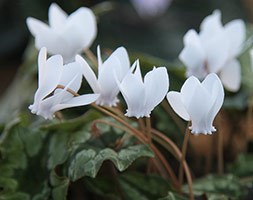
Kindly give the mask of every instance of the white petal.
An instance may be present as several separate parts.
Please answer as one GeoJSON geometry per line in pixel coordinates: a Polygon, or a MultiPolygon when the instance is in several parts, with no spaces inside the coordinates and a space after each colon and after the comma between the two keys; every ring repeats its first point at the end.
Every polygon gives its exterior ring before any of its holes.
{"type": "Polygon", "coordinates": [[[229,57],[229,41],[227,38],[227,37],[223,31],[221,34],[217,34],[211,39],[205,43],[204,47],[206,51],[207,55],[207,62],[209,73],[217,73],[224,65],[228,59],[229,57]]]}
{"type": "Polygon", "coordinates": [[[78,91],[81,85],[82,77],[82,70],[81,65],[77,62],[73,62],[63,66],[62,76],[61,76],[59,84],[63,85],[64,86],[68,85],[74,77],[76,77],[74,82],[68,87],[72,90],[76,92],[78,91]]]}
{"type": "Polygon", "coordinates": [[[239,55],[243,47],[243,43],[245,39],[246,34],[246,30],[245,23],[241,20],[233,20],[225,25],[225,33],[228,39],[229,39],[230,45],[229,51],[230,53],[230,58],[233,58],[239,55]]]}
{"type": "Polygon", "coordinates": [[[42,51],[39,55],[39,61],[43,62],[41,63],[39,63],[39,73],[41,73],[39,76],[39,87],[35,94],[35,101],[40,100],[41,100],[48,95],[55,89],[59,82],[63,68],[63,61],[61,56],[60,55],[56,55],[51,57],[45,62],[44,61],[45,52],[44,50],[46,49],[42,49],[42,51]]]}
{"type": "Polygon", "coordinates": [[[67,108],[76,107],[78,106],[82,106],[90,104],[94,102],[98,99],[99,95],[100,94],[85,94],[87,95],[83,95],[76,97],[75,97],[64,103],[53,106],[52,111],[54,112],[67,108]]]}
{"type": "Polygon", "coordinates": [[[200,83],[198,79],[196,77],[192,76],[188,78],[184,83],[182,87],[180,92],[181,94],[182,101],[186,108],[187,109],[190,105],[191,99],[195,97],[193,97],[196,86],[197,87],[199,87],[197,86],[201,84],[200,83]]]}
{"type": "Polygon", "coordinates": [[[48,15],[49,15],[48,18],[50,26],[54,29],[58,31],[62,30],[63,29],[66,22],[67,16],[67,15],[56,3],[52,3],[49,8],[48,15]]]}
{"type": "Polygon", "coordinates": [[[200,26],[200,36],[202,41],[207,41],[222,30],[223,28],[221,21],[221,14],[220,10],[215,10],[212,14],[206,17],[202,22],[200,26]]]}
{"type": "Polygon", "coordinates": [[[183,50],[181,52],[179,56],[179,58],[184,64],[187,68],[196,69],[202,68],[204,67],[205,59],[205,54],[202,46],[198,36],[195,30],[190,30],[185,34],[184,38],[184,42],[185,46],[183,50]]]}
{"type": "Polygon", "coordinates": [[[101,54],[100,45],[98,45],[97,48],[97,53],[98,67],[98,73],[100,73],[101,67],[103,62],[102,61],[101,54]]]}
{"type": "Polygon", "coordinates": [[[27,25],[29,30],[34,37],[41,34],[41,32],[44,32],[44,30],[49,30],[49,29],[48,25],[47,25],[41,21],[36,19],[32,17],[28,17],[26,20],[27,25]]]}
{"type": "Polygon", "coordinates": [[[66,26],[72,27],[74,26],[78,28],[80,35],[81,36],[79,42],[83,49],[84,48],[85,49],[90,47],[95,38],[97,33],[97,29],[96,18],[94,14],[91,9],[84,7],[82,7],[77,10],[70,15],[69,16],[67,20],[67,24],[66,26]]]}
{"type": "Polygon", "coordinates": [[[181,93],[172,91],[167,94],[167,99],[169,103],[175,112],[182,118],[187,121],[191,120],[190,119],[190,117],[185,108],[184,102],[183,104],[181,97],[181,93]]]}
{"type": "Polygon", "coordinates": [[[215,117],[222,106],[224,99],[224,91],[223,86],[219,78],[216,74],[212,73],[211,75],[210,73],[202,83],[203,86],[211,93],[211,97],[213,102],[210,110],[207,116],[206,121],[207,124],[212,124],[215,117]]]}
{"type": "Polygon", "coordinates": [[[43,85],[43,75],[44,77],[43,73],[45,72],[45,67],[47,59],[47,50],[44,46],[39,52],[38,59],[38,86],[41,87],[39,86],[43,85]]]}
{"type": "Polygon", "coordinates": [[[119,59],[115,56],[110,56],[102,65],[99,70],[98,78],[98,82],[101,89],[100,94],[101,94],[100,98],[104,98],[107,102],[112,101],[115,99],[119,91],[119,89],[114,76],[114,73],[120,65],[120,63],[119,59]]]}
{"type": "Polygon", "coordinates": [[[147,73],[144,78],[144,82],[146,94],[146,104],[145,106],[148,112],[150,112],[163,100],[167,93],[169,88],[169,79],[167,71],[168,70],[164,67],[161,67],[157,68],[153,68],[153,70],[147,73]]]}
{"type": "Polygon", "coordinates": [[[73,94],[66,90],[70,88],[71,90],[75,84],[75,83],[79,77],[79,76],[77,73],[67,85],[65,85],[64,89],[56,89],[53,96],[55,96],[55,99],[53,104],[54,106],[68,101],[74,97],[74,94],[73,94]]]}
{"type": "Polygon", "coordinates": [[[134,70],[134,75],[135,75],[137,79],[142,80],[142,74],[141,73],[139,60],[136,60],[136,66],[134,70]]]}
{"type": "Polygon", "coordinates": [[[82,71],[83,75],[92,89],[94,93],[99,93],[100,91],[100,87],[99,87],[97,79],[95,74],[89,65],[81,56],[77,55],[76,57],[76,61],[82,66],[82,71]]]}
{"type": "Polygon", "coordinates": [[[211,101],[211,94],[200,84],[194,89],[193,96],[190,100],[189,106],[187,107],[186,108],[192,122],[192,126],[189,128],[191,128],[193,133],[208,133],[212,131],[212,127],[211,124],[207,124],[206,121],[207,121],[206,118],[213,104],[211,101]]]}
{"type": "Polygon", "coordinates": [[[235,59],[233,59],[225,64],[225,65],[222,69],[220,73],[220,77],[222,82],[224,86],[227,90],[235,92],[239,90],[241,82],[241,67],[239,62],[235,59]]]}
{"type": "Polygon", "coordinates": [[[54,102],[57,97],[58,96],[53,95],[55,96],[52,96],[44,100],[40,103],[39,108],[36,113],[36,114],[41,116],[45,118],[46,119],[52,119],[54,114],[55,113],[51,110],[53,105],[54,105],[54,102]]]}
{"type": "Polygon", "coordinates": [[[124,47],[120,47],[118,48],[117,48],[111,56],[116,56],[119,60],[121,65],[117,68],[119,68],[118,72],[116,71],[117,74],[120,81],[121,81],[128,71],[130,67],[130,63],[127,51],[126,50],[124,47]]]}
{"type": "Polygon", "coordinates": [[[128,107],[126,115],[130,117],[131,116],[139,117],[145,115],[144,104],[146,94],[145,93],[145,88],[143,83],[141,79],[139,79],[137,75],[130,73],[128,73],[125,77],[120,85],[120,90],[126,102],[128,107]]]}

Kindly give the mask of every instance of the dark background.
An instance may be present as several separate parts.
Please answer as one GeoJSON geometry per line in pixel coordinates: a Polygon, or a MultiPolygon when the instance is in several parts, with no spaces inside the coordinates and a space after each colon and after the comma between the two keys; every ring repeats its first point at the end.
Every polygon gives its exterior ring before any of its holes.
{"type": "MultiPolygon", "coordinates": [[[[250,23],[252,16],[253,0],[174,0],[171,4],[166,13],[158,17],[146,19],[141,18],[136,12],[129,0],[112,1],[115,8],[108,13],[99,16],[98,23],[98,36],[92,47],[93,51],[98,43],[104,48],[114,48],[123,45],[130,51],[136,52],[140,51],[146,53],[165,59],[171,62],[177,61],[177,57],[183,46],[182,40],[183,36],[188,29],[193,28],[198,29],[200,24],[204,17],[212,13],[213,10],[218,9],[222,10],[222,19],[224,23],[237,18],[242,18],[250,23]]],[[[47,20],[48,7],[53,1],[49,0],[0,0],[0,78],[1,82],[0,87],[0,93],[6,88],[13,78],[18,67],[22,61],[22,56],[26,47],[32,39],[32,38],[26,26],[25,20],[28,16],[32,16],[41,20],[47,20]]],[[[55,1],[64,10],[68,13],[70,13],[82,6],[92,7],[104,1],[92,0],[75,0],[67,1],[60,0],[55,1]]]]}

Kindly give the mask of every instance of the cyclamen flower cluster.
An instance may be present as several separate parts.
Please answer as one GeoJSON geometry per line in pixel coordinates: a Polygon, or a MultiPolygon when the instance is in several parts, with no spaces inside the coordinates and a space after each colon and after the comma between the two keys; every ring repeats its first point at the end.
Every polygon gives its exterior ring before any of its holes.
{"type": "MultiPolygon", "coordinates": [[[[135,61],[131,67],[127,51],[124,47],[119,47],[103,62],[101,58],[100,46],[97,47],[98,73],[97,77],[95,73],[83,57],[77,54],[84,48],[88,48],[95,37],[96,33],[96,28],[94,25],[94,16],[88,8],[81,8],[67,17],[66,13],[59,8],[56,4],[51,4],[49,11],[49,19],[50,27],[36,19],[28,18],[27,23],[31,32],[35,37],[36,48],[40,49],[38,60],[38,73],[39,79],[38,88],[34,97],[34,103],[28,107],[32,113],[43,116],[46,119],[52,119],[55,112],[67,108],[86,105],[94,102],[98,105],[104,106],[116,106],[119,101],[117,97],[120,91],[126,101],[127,107],[126,116],[139,118],[142,117],[149,117],[153,109],[164,99],[166,95],[169,102],[177,114],[184,119],[192,122],[191,132],[197,134],[201,133],[206,134],[211,134],[215,129],[212,124],[215,117],[223,104],[224,96],[224,91],[220,80],[217,75],[213,73],[207,76],[201,84],[198,79],[192,76],[186,80],[180,92],[168,92],[169,86],[169,78],[166,67],[155,67],[142,78],[139,60],[135,61]],[[94,93],[81,95],[78,94],[83,77],[88,82],[94,93]],[[52,56],[47,60],[47,48],[52,56]],[[73,28],[75,33],[70,33],[71,28],[73,28]],[[85,29],[82,27],[86,25],[85,29]]],[[[188,53],[181,53],[185,55],[188,53]]]]}
{"type": "Polygon", "coordinates": [[[91,45],[95,38],[97,33],[96,17],[90,9],[84,7],[80,8],[68,16],[56,3],[52,3],[49,9],[48,14],[49,26],[41,21],[31,17],[27,18],[27,25],[31,33],[35,38],[35,47],[39,50],[43,47],[47,47],[48,51],[51,55],[59,54],[63,57],[64,63],[72,62],[75,58],[75,55],[79,53],[84,49],[88,49],[91,45]]]}
{"type": "Polygon", "coordinates": [[[187,76],[193,75],[201,79],[203,79],[207,74],[212,73],[216,73],[220,78],[223,84],[226,89],[231,91],[235,91],[239,90],[241,81],[241,68],[239,63],[236,58],[241,52],[245,38],[245,25],[243,21],[238,19],[230,22],[223,26],[221,22],[221,13],[219,10],[215,10],[211,15],[206,17],[203,21],[200,26],[200,30],[199,34],[194,30],[192,29],[187,32],[184,37],[184,44],[185,46],[179,56],[180,59],[184,64],[187,68],[187,76]]]}

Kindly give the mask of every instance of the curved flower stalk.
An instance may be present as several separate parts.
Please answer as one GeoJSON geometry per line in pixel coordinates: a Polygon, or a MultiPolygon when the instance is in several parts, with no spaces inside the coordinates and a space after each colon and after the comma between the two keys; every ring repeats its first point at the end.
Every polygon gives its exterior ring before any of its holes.
{"type": "Polygon", "coordinates": [[[181,52],[179,58],[184,64],[187,68],[187,77],[193,75],[201,79],[202,79],[209,73],[216,73],[220,78],[225,88],[230,91],[235,91],[239,90],[241,81],[241,71],[240,64],[236,58],[241,52],[243,47],[243,43],[245,39],[245,23],[241,20],[234,20],[230,22],[223,26],[221,22],[221,13],[219,10],[215,10],[211,15],[206,17],[201,24],[199,34],[194,30],[192,29],[187,32],[184,37],[184,44],[185,46],[181,52]]]}
{"type": "Polygon", "coordinates": [[[182,118],[187,121],[191,121],[191,125],[190,129],[193,134],[211,134],[216,130],[212,124],[214,119],[221,107],[223,103],[224,99],[224,90],[221,82],[219,78],[215,73],[211,73],[206,77],[202,83],[194,76],[189,77],[185,82],[182,87],[180,92],[171,91],[167,95],[167,99],[174,111],[182,118]]]}
{"type": "Polygon", "coordinates": [[[127,74],[121,82],[118,81],[119,87],[122,94],[127,104],[127,111],[125,115],[129,117],[134,117],[138,118],[143,117],[150,117],[151,112],[165,97],[169,87],[169,79],[166,67],[157,67],[159,68],[154,67],[152,71],[148,72],[145,76],[143,81],[140,69],[139,61],[137,60],[133,65],[127,74]]]}
{"type": "Polygon", "coordinates": [[[42,48],[39,53],[38,62],[39,79],[38,84],[38,88],[35,94],[34,99],[34,103],[28,107],[33,114],[41,115],[46,119],[52,119],[55,112],[63,109],[73,107],[86,105],[96,101],[100,94],[88,94],[84,95],[76,96],[72,93],[77,93],[81,85],[82,77],[82,69],[79,63],[75,62],[70,63],[66,65],[63,65],[63,60],[60,55],[56,55],[51,57],[47,60],[47,52],[46,48],[42,48]],[[67,91],[71,90],[72,92],[67,91]]]}
{"type": "Polygon", "coordinates": [[[49,9],[48,17],[49,19],[49,25],[46,24],[32,17],[28,17],[26,21],[29,29],[31,33],[35,38],[35,45],[37,49],[41,49],[42,47],[46,47],[51,55],[58,54],[62,55],[65,63],[74,61],[75,55],[79,53],[84,49],[89,48],[96,36],[97,32],[96,18],[92,11],[88,8],[84,7],[80,8],[68,16],[56,3],[52,3],[49,9]]]}
{"type": "Polygon", "coordinates": [[[76,60],[82,65],[83,70],[83,74],[87,81],[91,87],[94,93],[100,94],[100,97],[97,99],[96,104],[101,105],[111,106],[115,106],[119,101],[117,97],[119,90],[114,74],[118,80],[121,81],[128,71],[130,67],[130,63],[127,51],[124,47],[120,47],[115,50],[105,62],[102,62],[100,48],[98,45],[97,49],[98,63],[98,78],[88,64],[81,56],[76,56],[76,60]]]}

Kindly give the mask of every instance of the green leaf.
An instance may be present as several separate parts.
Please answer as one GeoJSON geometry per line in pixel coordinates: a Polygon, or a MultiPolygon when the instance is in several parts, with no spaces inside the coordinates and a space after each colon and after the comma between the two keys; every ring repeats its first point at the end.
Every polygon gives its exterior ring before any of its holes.
{"type": "Polygon", "coordinates": [[[228,171],[238,176],[251,176],[253,173],[253,154],[248,154],[246,155],[242,154],[238,156],[236,161],[230,165],[229,164],[228,171]]]}
{"type": "Polygon", "coordinates": [[[28,194],[20,192],[16,193],[13,193],[4,195],[0,195],[0,200],[30,200],[30,196],[28,194]]]}
{"type": "Polygon", "coordinates": [[[153,152],[145,145],[135,145],[137,146],[132,146],[125,149],[120,150],[118,153],[113,150],[108,148],[97,151],[96,151],[92,149],[83,150],[77,153],[75,157],[71,163],[68,171],[70,179],[74,181],[84,176],[86,176],[95,177],[97,174],[102,164],[105,160],[111,160],[115,165],[119,171],[123,171],[124,170],[128,167],[137,159],[141,157],[146,156],[150,157],[154,156],[153,152]]]}
{"type": "Polygon", "coordinates": [[[89,132],[84,129],[81,130],[76,132],[57,132],[51,137],[49,149],[49,154],[50,156],[48,162],[48,169],[52,169],[56,166],[65,162],[71,152],[78,148],[80,144],[84,143],[88,140],[89,140],[91,136],[89,132]]]}
{"type": "Polygon", "coordinates": [[[67,199],[68,188],[69,184],[69,179],[66,177],[60,177],[56,174],[54,170],[53,170],[50,175],[50,182],[53,187],[52,192],[53,199],[58,200],[58,199],[62,200],[67,199]]]}
{"type": "Polygon", "coordinates": [[[24,130],[23,127],[18,124],[15,124],[15,125],[7,130],[6,130],[4,139],[2,140],[1,151],[2,160],[1,160],[0,164],[3,163],[8,163],[9,166],[14,169],[20,168],[23,169],[27,166],[27,160],[26,155],[24,151],[24,145],[22,140],[20,137],[20,133],[21,135],[24,130]]]}
{"type": "Polygon", "coordinates": [[[118,182],[113,178],[109,175],[110,176],[98,176],[94,179],[95,178],[86,177],[84,180],[83,178],[84,188],[93,194],[101,197],[108,200],[120,200],[122,199],[118,193],[118,182]]]}
{"type": "Polygon", "coordinates": [[[0,191],[0,195],[4,193],[11,193],[15,192],[18,186],[18,182],[14,179],[5,177],[0,177],[0,186],[1,190],[0,191]]]}
{"type": "Polygon", "coordinates": [[[123,193],[126,200],[137,200],[135,199],[142,200],[149,200],[149,198],[144,194],[140,192],[140,191],[130,184],[126,182],[122,181],[120,181],[120,186],[124,192],[123,193]]]}
{"type": "Polygon", "coordinates": [[[241,185],[240,180],[236,177],[230,174],[228,175],[219,176],[209,175],[201,179],[195,181],[193,185],[194,194],[196,195],[200,195],[204,193],[205,193],[213,198],[215,197],[216,199],[219,198],[223,199],[225,197],[231,199],[242,199],[242,198],[245,194],[245,188],[241,185]]]}
{"type": "Polygon", "coordinates": [[[148,199],[156,199],[167,194],[168,190],[171,190],[171,187],[169,182],[163,179],[159,176],[150,174],[152,175],[143,174],[135,172],[127,172],[129,173],[125,173],[120,176],[120,180],[131,185],[135,188],[137,189],[144,194],[150,198],[148,199]],[[156,186],[160,185],[159,186],[159,187],[156,186]]]}
{"type": "Polygon", "coordinates": [[[81,116],[74,119],[68,120],[61,122],[57,122],[59,121],[46,125],[42,126],[41,129],[44,130],[52,132],[55,131],[60,132],[64,131],[68,132],[72,132],[78,130],[80,130],[80,128],[98,118],[101,117],[101,114],[95,110],[90,110],[81,116]]]}
{"type": "Polygon", "coordinates": [[[181,196],[175,193],[171,192],[169,192],[167,196],[163,198],[158,199],[161,200],[187,200],[187,198],[181,196]]]}
{"type": "Polygon", "coordinates": [[[27,153],[30,157],[34,156],[38,153],[42,146],[42,134],[46,134],[44,132],[36,130],[32,130],[28,128],[24,129],[20,132],[20,136],[24,144],[25,149],[27,153]]]}

